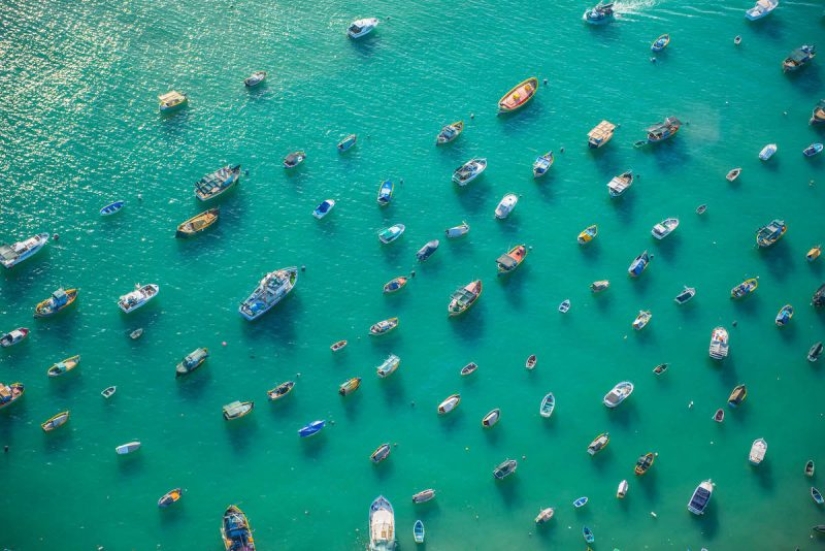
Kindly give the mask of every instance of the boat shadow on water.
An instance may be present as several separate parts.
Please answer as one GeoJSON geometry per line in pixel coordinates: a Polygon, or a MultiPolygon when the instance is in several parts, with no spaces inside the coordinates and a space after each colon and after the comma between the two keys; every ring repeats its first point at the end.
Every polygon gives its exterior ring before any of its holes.
{"type": "MultiPolygon", "coordinates": [[[[775,483],[771,467],[770,459],[767,459],[758,465],[750,465],[752,473],[763,490],[773,490],[775,487],[775,483]]],[[[766,498],[769,498],[773,492],[769,492],[766,498]]]]}
{"type": "Polygon", "coordinates": [[[625,426],[623,427],[637,426],[642,420],[634,402],[632,399],[628,399],[624,403],[614,409],[604,408],[610,423],[625,426]]]}
{"type": "Polygon", "coordinates": [[[351,422],[357,422],[362,413],[363,406],[362,405],[362,394],[363,390],[359,390],[348,396],[341,397],[343,413],[346,419],[351,422]]]}
{"type": "MultiPolygon", "coordinates": [[[[375,478],[380,481],[385,481],[391,478],[395,473],[396,468],[391,458],[389,458],[377,464],[372,465],[372,470],[375,478]]],[[[397,451],[394,447],[392,451],[397,451]]]]}
{"type": "Polygon", "coordinates": [[[634,215],[634,203],[632,195],[635,190],[630,190],[625,194],[617,198],[612,198],[607,195],[605,201],[609,203],[620,223],[624,226],[633,226],[636,222],[634,215]]]}
{"type": "Polygon", "coordinates": [[[46,454],[65,453],[74,440],[72,426],[71,428],[70,422],[65,425],[51,432],[43,432],[44,440],[43,452],[46,454]]]}
{"type": "Polygon", "coordinates": [[[316,459],[323,453],[327,446],[326,431],[335,427],[327,426],[323,431],[308,438],[302,438],[299,446],[304,457],[308,459],[316,459]]]}
{"type": "Polygon", "coordinates": [[[487,211],[492,212],[496,206],[486,200],[493,195],[493,191],[487,182],[486,174],[481,176],[466,187],[462,187],[454,185],[454,192],[457,199],[460,204],[461,211],[472,214],[476,214],[487,211]]]}
{"type": "MultiPolygon", "coordinates": [[[[176,385],[179,396],[186,401],[199,401],[210,386],[212,377],[212,372],[207,366],[203,366],[192,373],[177,378],[176,385]]],[[[106,400],[107,404],[112,400],[106,400]]]]}
{"type": "Polygon", "coordinates": [[[145,467],[145,461],[141,451],[134,453],[115,457],[116,462],[117,464],[118,474],[125,479],[129,479],[144,471],[145,467]]]}
{"type": "Polygon", "coordinates": [[[295,320],[300,319],[304,309],[301,303],[300,294],[291,293],[269,311],[256,320],[249,321],[236,314],[244,336],[256,341],[265,339],[268,345],[274,341],[284,343],[289,343],[297,340],[295,329],[295,320]]]}
{"type": "Polygon", "coordinates": [[[520,494],[520,488],[521,482],[519,478],[519,474],[515,473],[502,480],[495,480],[493,481],[498,492],[502,500],[509,510],[521,507],[523,500],[520,494]]]}
{"type": "Polygon", "coordinates": [[[255,413],[253,410],[252,414],[246,417],[229,421],[223,421],[226,425],[226,431],[227,437],[231,445],[231,449],[233,453],[239,456],[245,456],[250,449],[254,448],[260,441],[259,430],[254,418],[255,413]]]}
{"type": "Polygon", "coordinates": [[[397,408],[400,405],[409,403],[407,397],[403,374],[400,370],[386,379],[379,381],[383,397],[389,407],[397,408]]]}
{"type": "Polygon", "coordinates": [[[780,281],[784,281],[798,272],[798,261],[795,259],[786,243],[779,242],[768,249],[760,249],[756,252],[773,277],[780,281]]]}
{"type": "Polygon", "coordinates": [[[672,260],[677,254],[682,244],[681,237],[678,233],[674,233],[663,240],[657,240],[651,236],[651,240],[655,242],[653,246],[655,249],[655,255],[663,258],[666,260],[672,260]]]}

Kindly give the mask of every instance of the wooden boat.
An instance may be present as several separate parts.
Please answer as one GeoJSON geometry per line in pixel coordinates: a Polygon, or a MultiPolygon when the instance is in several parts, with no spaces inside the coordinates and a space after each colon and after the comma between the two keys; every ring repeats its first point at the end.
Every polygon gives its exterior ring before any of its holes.
{"type": "Polygon", "coordinates": [[[696,292],[695,288],[684,286],[684,289],[673,299],[677,304],[682,305],[691,300],[695,296],[696,292]]]}
{"type": "Polygon", "coordinates": [[[333,199],[324,199],[313,211],[313,217],[319,220],[322,219],[331,212],[337,202],[333,199]]]}
{"type": "Polygon", "coordinates": [[[130,313],[141,307],[157,296],[159,292],[159,286],[156,284],[150,284],[144,285],[136,284],[134,290],[118,298],[118,307],[126,314],[130,313]]]}
{"type": "Polygon", "coordinates": [[[383,286],[383,292],[388,294],[396,292],[403,288],[408,282],[408,278],[403,276],[399,276],[391,280],[383,286]]]}
{"type": "Polygon", "coordinates": [[[399,317],[394,317],[384,320],[380,321],[370,327],[369,333],[374,336],[381,335],[388,333],[393,330],[398,326],[399,322],[399,317]]]}
{"type": "Polygon", "coordinates": [[[571,306],[571,301],[568,299],[564,299],[560,304],[558,308],[559,312],[564,314],[568,312],[571,306]]]}
{"type": "Polygon", "coordinates": [[[575,508],[580,508],[587,504],[589,500],[590,499],[586,496],[582,496],[574,500],[573,504],[575,508]]]}
{"type": "Polygon", "coordinates": [[[617,490],[616,497],[619,499],[623,499],[626,495],[629,488],[628,480],[622,480],[619,484],[617,490]]]}
{"type": "Polygon", "coordinates": [[[121,200],[117,200],[101,208],[99,212],[101,216],[105,216],[104,217],[113,215],[119,212],[125,205],[125,201],[121,200]]]}
{"type": "Polygon", "coordinates": [[[779,4],[779,0],[757,0],[754,6],[745,12],[745,17],[749,20],[754,21],[765,17],[771,13],[779,4]]]}
{"type": "Polygon", "coordinates": [[[248,321],[254,321],[265,314],[291,293],[297,283],[298,275],[297,265],[283,268],[267,273],[252,292],[238,307],[239,314],[248,321]]]}
{"type": "Polygon", "coordinates": [[[678,118],[674,117],[667,117],[663,122],[649,127],[646,130],[648,143],[658,143],[667,139],[677,134],[682,124],[678,118]]]}
{"type": "Polygon", "coordinates": [[[269,400],[273,401],[278,400],[284,397],[292,391],[294,387],[295,383],[294,381],[287,381],[280,384],[275,387],[267,392],[269,400]]]}
{"type": "Polygon", "coordinates": [[[596,224],[594,224],[589,226],[583,230],[578,234],[577,239],[578,244],[583,245],[588,243],[592,241],[598,234],[598,228],[596,224]]]}
{"type": "Polygon", "coordinates": [[[814,45],[809,45],[805,44],[797,48],[796,48],[784,59],[782,64],[783,72],[793,72],[798,70],[808,64],[816,57],[816,49],[814,45]]]}
{"type": "Polygon", "coordinates": [[[17,344],[24,340],[28,336],[29,332],[29,328],[20,327],[0,336],[0,346],[5,347],[9,347],[17,344]]]}
{"type": "Polygon", "coordinates": [[[394,192],[395,186],[394,181],[387,179],[382,182],[379,186],[377,197],[377,201],[380,206],[385,206],[389,204],[392,200],[394,192]]]}
{"type": "Polygon", "coordinates": [[[435,253],[439,246],[439,240],[435,239],[429,241],[417,251],[416,255],[418,262],[424,262],[426,261],[435,253]]]}
{"type": "Polygon", "coordinates": [[[633,175],[632,170],[628,170],[623,173],[612,178],[607,184],[609,196],[614,198],[622,195],[632,186],[634,178],[633,175]]]}
{"type": "Polygon", "coordinates": [[[454,123],[444,126],[436,137],[436,145],[442,145],[453,141],[463,132],[464,126],[463,121],[456,121],[454,123]]]}
{"type": "Polygon", "coordinates": [[[456,238],[465,235],[470,231],[470,227],[467,223],[463,221],[460,225],[445,229],[445,234],[447,238],[456,238]]]}
{"type": "Polygon", "coordinates": [[[636,330],[640,330],[644,328],[649,322],[652,317],[652,313],[649,311],[640,311],[639,313],[632,323],[632,327],[636,330]]]}
{"type": "Polygon", "coordinates": [[[68,372],[76,368],[80,361],[80,355],[75,355],[54,364],[48,368],[47,373],[49,377],[56,377],[68,372]]]}
{"type": "Polygon", "coordinates": [[[599,293],[609,288],[610,284],[609,280],[598,280],[593,282],[590,286],[590,290],[594,293],[599,293]]]}
{"type": "Polygon", "coordinates": [[[13,403],[23,396],[25,392],[25,385],[21,383],[18,382],[7,385],[0,383],[0,409],[5,407],[13,403]]]}
{"type": "Polygon", "coordinates": [[[538,79],[535,77],[530,77],[517,85],[505,94],[498,102],[498,114],[513,112],[521,108],[529,102],[534,96],[538,88],[538,79]]]}
{"type": "Polygon", "coordinates": [[[647,251],[645,250],[633,260],[628,269],[628,272],[631,277],[637,277],[641,275],[646,269],[648,265],[651,258],[647,251]]]}
{"type": "Polygon", "coordinates": [[[587,452],[592,456],[604,449],[609,443],[609,432],[604,433],[600,434],[588,445],[587,452]]]}
{"type": "Polygon", "coordinates": [[[470,362],[462,368],[460,372],[461,376],[467,376],[473,373],[477,370],[478,366],[475,362],[470,362]]]}
{"type": "Polygon", "coordinates": [[[699,484],[694,491],[687,505],[687,508],[692,514],[699,515],[703,514],[712,496],[713,488],[713,484],[711,479],[707,479],[699,484]]]}
{"type": "Polygon", "coordinates": [[[665,372],[669,366],[669,364],[667,363],[661,363],[654,367],[653,372],[654,374],[659,375],[665,372]]]}
{"type": "Polygon", "coordinates": [[[544,396],[541,402],[539,412],[542,417],[547,418],[551,417],[556,405],[556,400],[554,394],[551,392],[544,396]]]}
{"type": "Polygon", "coordinates": [[[494,478],[501,480],[507,477],[516,472],[518,464],[516,460],[507,459],[496,467],[493,472],[494,478]]]}
{"type": "Polygon", "coordinates": [[[533,177],[538,178],[545,175],[554,163],[554,156],[552,150],[538,157],[537,157],[532,166],[533,177]]]}
{"type": "Polygon", "coordinates": [[[723,327],[715,327],[712,332],[709,348],[709,356],[714,359],[719,360],[724,359],[728,354],[729,343],[728,340],[729,338],[727,330],[723,327]]]}
{"type": "Polygon", "coordinates": [[[496,219],[506,219],[512,212],[518,202],[518,196],[512,193],[509,193],[504,195],[500,202],[498,204],[495,210],[494,215],[496,219]]]}
{"type": "Polygon", "coordinates": [[[588,144],[589,148],[596,149],[601,147],[612,139],[616,126],[608,121],[607,120],[603,120],[588,133],[588,144]]]}
{"type": "Polygon", "coordinates": [[[177,226],[176,237],[183,238],[190,237],[204,231],[218,221],[220,213],[220,209],[216,207],[200,213],[177,226]]]}
{"type": "Polygon", "coordinates": [[[118,387],[114,386],[110,386],[101,391],[101,395],[105,398],[107,399],[109,398],[116,393],[118,387]]]}
{"type": "Polygon", "coordinates": [[[176,488],[164,494],[158,501],[158,508],[164,508],[178,501],[182,496],[182,488],[176,488]]]}
{"type": "Polygon", "coordinates": [[[50,237],[50,233],[42,233],[11,244],[0,244],[0,262],[5,268],[10,269],[18,264],[31,257],[41,250],[48,242],[50,237]]]}
{"type": "Polygon", "coordinates": [[[208,349],[202,347],[196,349],[181,360],[176,366],[176,377],[178,377],[189,374],[199,368],[209,356],[208,349]]]}
{"type": "Polygon", "coordinates": [[[670,41],[670,34],[663,34],[658,37],[651,45],[651,52],[659,52],[665,49],[669,45],[670,41]]]}
{"type": "Polygon", "coordinates": [[[379,378],[384,378],[388,377],[396,371],[399,366],[401,361],[399,357],[394,354],[390,354],[376,369],[379,378]]]}
{"type": "Polygon", "coordinates": [[[529,370],[531,370],[535,368],[537,362],[537,358],[535,354],[530,354],[532,355],[529,355],[525,362],[525,368],[529,370]]]}
{"type": "Polygon", "coordinates": [[[342,349],[347,346],[348,342],[347,340],[341,340],[334,343],[330,346],[330,348],[332,352],[336,352],[342,349]]]}
{"type": "Polygon", "coordinates": [[[766,441],[762,438],[757,438],[753,443],[749,453],[749,462],[754,465],[759,465],[764,459],[768,446],[766,441]]]}
{"type": "Polygon", "coordinates": [[[758,229],[756,236],[756,240],[758,247],[765,248],[774,244],[787,232],[787,226],[783,220],[775,219],[768,224],[758,229]]]}
{"type": "Polygon", "coordinates": [[[639,457],[634,468],[634,473],[638,476],[644,475],[650,468],[653,464],[657,455],[657,454],[649,452],[639,457]]]}
{"type": "Polygon", "coordinates": [[[306,153],[300,150],[293,152],[289,153],[283,160],[283,167],[286,169],[291,169],[296,167],[303,163],[306,158],[306,153]]]}
{"type": "Polygon", "coordinates": [[[253,72],[249,77],[244,79],[244,85],[249,88],[253,88],[263,83],[267,76],[267,72],[262,70],[253,72]]]}
{"type": "Polygon", "coordinates": [[[501,275],[509,273],[516,269],[525,259],[528,253],[527,245],[521,244],[515,246],[506,253],[498,257],[496,261],[498,275],[501,275]]]}
{"type": "Polygon", "coordinates": [[[720,423],[724,421],[725,415],[725,411],[720,408],[716,410],[716,411],[712,418],[715,421],[720,423]]]}
{"type": "Polygon", "coordinates": [[[322,430],[325,426],[326,420],[317,420],[312,422],[298,430],[299,437],[304,438],[312,436],[316,434],[322,430]]]}
{"type": "Polygon", "coordinates": [[[452,182],[462,187],[467,185],[482,174],[486,170],[488,163],[486,158],[474,158],[455,169],[452,178],[452,182]]]}
{"type": "Polygon", "coordinates": [[[241,164],[223,166],[222,167],[202,177],[195,185],[195,195],[198,200],[205,201],[213,199],[227,192],[235,187],[239,181],[241,173],[241,164]]]}
{"type": "Polygon", "coordinates": [[[652,226],[651,234],[657,239],[660,240],[666,237],[676,229],[679,225],[679,218],[668,218],[652,226]]]}
{"type": "Polygon", "coordinates": [[[446,414],[454,410],[459,404],[461,400],[460,394],[456,393],[451,395],[440,403],[437,409],[438,414],[441,415],[446,414]]]}
{"type": "Polygon", "coordinates": [[[69,419],[70,414],[68,410],[66,411],[60,412],[41,424],[41,428],[46,432],[49,432],[65,424],[69,419]]]}
{"type": "Polygon", "coordinates": [[[481,280],[475,280],[460,288],[452,293],[448,307],[448,315],[452,317],[461,315],[472,307],[481,295],[483,288],[481,280]]]}
{"type": "Polygon", "coordinates": [[[806,259],[809,263],[816,259],[820,256],[822,247],[821,245],[816,245],[809,250],[806,255],[806,259]]]}
{"type": "Polygon", "coordinates": [[[817,488],[813,487],[810,488],[810,493],[812,498],[815,502],[818,505],[822,505],[825,501],[825,500],[820,492],[817,488]]]}
{"type": "Polygon", "coordinates": [[[729,396],[728,405],[733,408],[738,407],[745,399],[747,395],[747,390],[746,385],[742,384],[735,386],[734,388],[729,396]]]}
{"type": "Polygon", "coordinates": [[[481,421],[482,427],[489,428],[497,424],[500,419],[500,408],[495,408],[486,414],[481,421]]]}
{"type": "Polygon", "coordinates": [[[707,209],[707,204],[702,204],[697,207],[695,211],[697,215],[701,215],[705,213],[707,209]]]}
{"type": "Polygon", "coordinates": [[[396,240],[404,233],[405,229],[405,224],[396,224],[390,227],[380,230],[378,233],[378,237],[380,241],[384,244],[388,244],[396,240]]]}
{"type": "Polygon", "coordinates": [[[145,329],[141,328],[137,328],[129,333],[129,335],[130,339],[135,340],[139,339],[143,334],[145,329]]]}
{"type": "Polygon", "coordinates": [[[825,346],[821,341],[820,341],[811,346],[807,355],[808,361],[813,362],[817,361],[821,355],[825,346]]]}
{"type": "Polygon", "coordinates": [[[758,280],[755,278],[749,278],[740,284],[732,288],[730,295],[731,295],[731,298],[736,299],[742,298],[750,294],[755,291],[758,287],[758,280]]]}
{"type": "Polygon", "coordinates": [[[117,446],[115,449],[116,453],[120,455],[124,455],[132,453],[138,450],[141,446],[141,442],[137,441],[133,441],[117,446]]]}
{"type": "Polygon", "coordinates": [[[425,543],[425,530],[423,522],[419,519],[415,521],[413,528],[413,534],[415,543],[425,543]]]}
{"type": "Polygon", "coordinates": [[[631,395],[634,389],[634,385],[627,381],[622,381],[614,386],[603,398],[603,404],[607,407],[612,409],[618,406],[627,398],[631,395]]]}
{"type": "Polygon", "coordinates": [[[592,531],[589,527],[585,526],[584,526],[582,530],[583,536],[586,542],[588,543],[592,543],[595,541],[595,537],[592,531]]]}
{"type": "Polygon", "coordinates": [[[182,107],[188,103],[188,99],[187,96],[179,92],[174,90],[158,96],[159,102],[159,109],[161,113],[169,113],[182,107]]]}
{"type": "Polygon", "coordinates": [[[805,465],[804,470],[804,474],[809,477],[813,477],[815,473],[815,464],[813,460],[808,460],[805,465]]]}
{"type": "Polygon", "coordinates": [[[534,520],[536,524],[540,524],[545,523],[552,519],[554,514],[554,510],[551,506],[550,508],[545,508],[541,510],[534,520]]]}
{"type": "Polygon", "coordinates": [[[778,146],[774,143],[770,143],[763,147],[760,151],[758,156],[760,160],[764,161],[768,161],[778,150],[778,146]]]}
{"type": "Polygon", "coordinates": [[[254,538],[250,524],[247,517],[241,509],[235,505],[230,505],[226,510],[223,517],[221,528],[221,533],[226,551],[255,551],[255,547],[254,538]]]}
{"type": "Polygon", "coordinates": [[[339,141],[336,147],[339,153],[342,153],[347,151],[356,145],[357,141],[357,134],[350,134],[339,141]]]}
{"type": "Polygon", "coordinates": [[[428,502],[436,497],[436,491],[433,489],[426,489],[417,493],[412,496],[412,503],[417,504],[428,502]]]}
{"type": "Polygon", "coordinates": [[[815,125],[825,123],[825,99],[819,101],[817,105],[813,108],[811,117],[808,124],[815,125]]]}
{"type": "Polygon", "coordinates": [[[793,305],[787,304],[780,309],[775,318],[776,325],[781,327],[784,326],[792,319],[794,312],[793,305]]]}
{"type": "Polygon", "coordinates": [[[370,455],[370,459],[374,464],[378,464],[384,460],[390,455],[391,451],[391,447],[389,443],[383,443],[370,455]]]}
{"type": "Polygon", "coordinates": [[[342,396],[346,396],[356,391],[360,386],[362,378],[358,377],[354,377],[349,379],[340,385],[338,393],[342,396]]]}
{"type": "Polygon", "coordinates": [[[225,420],[235,420],[245,416],[252,412],[254,405],[253,401],[234,401],[222,407],[223,416],[225,420]]]}
{"type": "Polygon", "coordinates": [[[728,172],[726,175],[726,179],[730,182],[732,182],[736,180],[740,175],[742,170],[741,167],[736,167],[728,172]]]}
{"type": "Polygon", "coordinates": [[[42,301],[36,305],[34,315],[35,318],[47,317],[56,314],[74,303],[78,295],[78,289],[66,289],[60,288],[53,292],[50,297],[42,301]]]}

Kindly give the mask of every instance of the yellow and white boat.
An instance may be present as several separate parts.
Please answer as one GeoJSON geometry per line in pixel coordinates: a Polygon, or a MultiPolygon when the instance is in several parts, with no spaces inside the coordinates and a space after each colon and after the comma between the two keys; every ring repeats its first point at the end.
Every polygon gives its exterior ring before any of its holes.
{"type": "Polygon", "coordinates": [[[179,92],[173,90],[165,94],[158,96],[159,100],[159,108],[162,113],[167,113],[175,110],[187,104],[188,100],[187,96],[179,92]]]}
{"type": "Polygon", "coordinates": [[[577,238],[577,242],[582,245],[586,244],[593,240],[598,234],[598,226],[594,224],[589,226],[579,233],[577,238]]]}
{"type": "Polygon", "coordinates": [[[807,252],[806,256],[807,262],[811,262],[815,260],[820,256],[822,245],[818,245],[813,247],[807,252]]]}

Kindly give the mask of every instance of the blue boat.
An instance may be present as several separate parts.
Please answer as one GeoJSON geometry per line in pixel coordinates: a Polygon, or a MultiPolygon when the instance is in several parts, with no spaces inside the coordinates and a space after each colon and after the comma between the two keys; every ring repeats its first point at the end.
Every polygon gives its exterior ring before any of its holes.
{"type": "Polygon", "coordinates": [[[584,526],[582,530],[583,536],[586,542],[588,543],[592,543],[595,541],[595,537],[592,531],[589,527],[585,526],[584,526]]]}
{"type": "Polygon", "coordinates": [[[107,205],[100,209],[100,216],[109,216],[117,213],[124,207],[125,203],[122,199],[114,202],[107,205]]]}
{"type": "Polygon", "coordinates": [[[579,508],[585,505],[588,501],[588,497],[584,496],[577,498],[573,503],[573,505],[577,508],[579,508]]]}
{"type": "Polygon", "coordinates": [[[380,185],[377,200],[378,204],[382,206],[386,206],[391,202],[394,191],[394,183],[390,180],[386,180],[380,185]]]}
{"type": "Polygon", "coordinates": [[[416,520],[414,524],[413,531],[414,539],[415,543],[424,543],[425,539],[425,530],[423,522],[420,520],[416,520]]]}
{"type": "Polygon", "coordinates": [[[602,24],[612,20],[614,15],[613,6],[614,6],[613,2],[604,3],[600,1],[596,6],[589,8],[584,12],[583,19],[586,22],[590,24],[602,24]]]}
{"type": "Polygon", "coordinates": [[[803,150],[803,154],[807,157],[811,157],[823,151],[823,148],[825,148],[822,143],[815,142],[811,144],[803,150]]]}
{"type": "Polygon", "coordinates": [[[636,257],[629,267],[628,271],[631,277],[637,277],[642,274],[645,270],[649,262],[650,258],[646,250],[636,257]]]}
{"type": "Polygon", "coordinates": [[[340,153],[346,152],[354,146],[357,142],[357,138],[356,134],[350,134],[344,138],[337,144],[337,148],[340,153]]]}
{"type": "Polygon", "coordinates": [[[334,199],[326,199],[315,208],[313,212],[313,216],[317,219],[321,219],[324,217],[332,210],[336,203],[334,199]]]}
{"type": "Polygon", "coordinates": [[[316,420],[298,430],[298,433],[301,438],[309,437],[321,431],[325,426],[326,420],[316,420]]]}

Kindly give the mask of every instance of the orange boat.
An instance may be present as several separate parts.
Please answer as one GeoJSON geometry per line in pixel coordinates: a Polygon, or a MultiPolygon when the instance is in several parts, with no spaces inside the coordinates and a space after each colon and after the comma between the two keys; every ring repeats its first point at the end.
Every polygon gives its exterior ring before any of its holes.
{"type": "Polygon", "coordinates": [[[498,114],[506,113],[515,111],[519,109],[529,102],[533,97],[538,88],[538,79],[535,77],[531,77],[520,83],[501,98],[498,104],[499,108],[498,114]]]}
{"type": "Polygon", "coordinates": [[[502,275],[510,272],[516,269],[525,259],[528,251],[525,245],[521,244],[514,247],[509,251],[499,257],[496,261],[498,269],[498,275],[502,275]]]}

